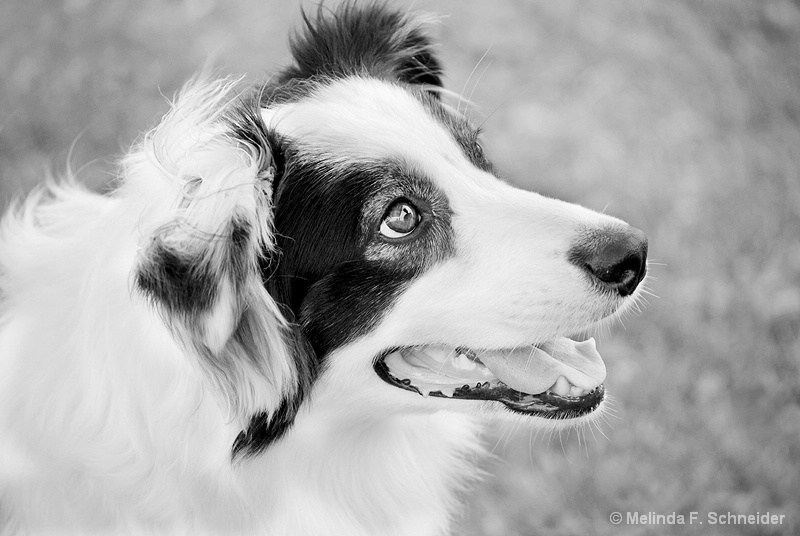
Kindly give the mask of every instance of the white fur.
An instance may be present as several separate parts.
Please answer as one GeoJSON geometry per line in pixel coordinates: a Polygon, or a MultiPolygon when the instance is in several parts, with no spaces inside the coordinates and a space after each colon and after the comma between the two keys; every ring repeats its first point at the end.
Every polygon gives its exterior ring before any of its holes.
{"type": "Polygon", "coordinates": [[[106,198],[69,183],[37,193],[5,218],[0,239],[2,314],[0,318],[0,510],[10,517],[6,532],[34,533],[197,534],[227,532],[279,535],[444,535],[457,506],[457,491],[474,478],[484,416],[504,413],[497,404],[426,398],[387,385],[371,370],[374,355],[392,345],[439,343],[492,348],[535,343],[587,327],[625,304],[597,294],[563,258],[571,236],[581,229],[617,221],[576,206],[513,189],[470,164],[448,134],[402,88],[383,82],[355,79],[336,82],[306,100],[264,111],[265,122],[336,160],[397,158],[424,172],[446,193],[453,209],[457,253],[414,282],[372,333],[335,351],[286,435],[258,456],[231,461],[231,445],[253,411],[273,411],[281,397],[294,392],[297,374],[281,338],[285,322],[256,274],[257,255],[274,247],[271,225],[271,176],[258,175],[267,154],[256,154],[232,140],[221,119],[237,97],[229,82],[191,85],[165,119],[126,159],[120,191],[106,198]],[[197,256],[213,267],[221,282],[220,296],[199,325],[175,318],[134,289],[134,273],[149,261],[154,243],[197,256]],[[247,246],[249,271],[244,286],[234,287],[218,245],[232,218],[244,219],[255,230],[247,246]],[[231,343],[233,329],[243,321],[254,322],[262,334],[258,356],[242,356],[243,349],[231,343]]]}

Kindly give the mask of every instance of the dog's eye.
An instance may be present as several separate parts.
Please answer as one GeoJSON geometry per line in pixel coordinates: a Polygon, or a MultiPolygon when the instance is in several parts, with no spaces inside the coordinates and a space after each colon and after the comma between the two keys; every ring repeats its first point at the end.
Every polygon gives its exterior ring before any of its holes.
{"type": "Polygon", "coordinates": [[[401,238],[406,236],[413,232],[420,222],[420,217],[416,208],[410,203],[404,200],[400,200],[393,203],[386,212],[380,227],[380,232],[384,237],[391,238],[401,238]]]}

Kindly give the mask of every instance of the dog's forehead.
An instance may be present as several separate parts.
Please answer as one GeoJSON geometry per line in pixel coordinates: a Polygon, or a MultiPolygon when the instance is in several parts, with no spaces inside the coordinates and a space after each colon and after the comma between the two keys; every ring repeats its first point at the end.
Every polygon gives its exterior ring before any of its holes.
{"type": "Polygon", "coordinates": [[[319,86],[300,100],[264,109],[262,115],[266,123],[280,134],[316,155],[322,155],[329,161],[353,162],[402,161],[422,169],[429,169],[438,165],[461,168],[474,168],[467,155],[471,138],[475,133],[464,120],[448,112],[439,104],[402,86],[371,78],[352,77],[319,86]]]}

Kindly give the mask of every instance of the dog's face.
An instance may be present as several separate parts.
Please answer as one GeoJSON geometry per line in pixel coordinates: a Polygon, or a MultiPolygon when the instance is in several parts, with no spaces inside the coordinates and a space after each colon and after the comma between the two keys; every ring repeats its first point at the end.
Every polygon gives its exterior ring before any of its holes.
{"type": "MultiPolygon", "coordinates": [[[[593,411],[602,401],[605,369],[591,342],[575,343],[564,337],[584,331],[632,302],[634,283],[625,289],[600,281],[587,265],[592,252],[608,246],[622,248],[613,264],[627,262],[630,266],[615,268],[637,282],[644,276],[645,240],[621,221],[579,207],[513,188],[496,177],[479,144],[477,129],[422,88],[353,76],[320,87],[303,99],[266,109],[263,118],[283,138],[284,176],[275,193],[275,222],[282,259],[275,275],[292,281],[288,301],[326,369],[325,374],[365,378],[365,371],[381,381],[382,396],[411,398],[433,409],[444,408],[442,398],[498,401],[518,412],[547,417],[576,417],[593,411]]],[[[446,401],[452,410],[473,409],[460,401],[446,401]]]]}
{"type": "MultiPolygon", "coordinates": [[[[351,7],[309,24],[309,32],[294,45],[296,64],[264,89],[255,116],[233,128],[250,153],[268,152],[270,158],[260,166],[269,169],[272,236],[259,264],[261,281],[287,323],[288,350],[269,359],[286,359],[281,403],[255,415],[236,448],[255,452],[289,428],[295,412],[310,400],[348,400],[380,407],[384,411],[511,411],[537,418],[568,420],[586,416],[603,404],[605,367],[592,341],[576,342],[570,339],[634,303],[637,286],[645,275],[647,240],[641,232],[612,217],[511,187],[497,177],[480,146],[478,130],[457,110],[441,101],[440,67],[420,26],[405,16],[374,6],[359,10],[351,7]]],[[[228,234],[242,243],[242,222],[228,234]]],[[[230,288],[246,288],[234,280],[230,288]]],[[[264,219],[256,208],[252,217],[264,219]]]]}

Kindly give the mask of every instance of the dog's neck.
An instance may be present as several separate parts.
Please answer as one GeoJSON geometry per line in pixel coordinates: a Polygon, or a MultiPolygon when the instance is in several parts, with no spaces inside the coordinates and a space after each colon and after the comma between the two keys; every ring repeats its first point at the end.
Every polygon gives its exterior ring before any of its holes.
{"type": "Polygon", "coordinates": [[[260,497],[273,511],[267,517],[267,533],[305,534],[394,535],[445,534],[462,490],[478,474],[475,465],[481,451],[479,436],[480,425],[470,417],[450,413],[381,415],[373,410],[348,415],[336,410],[324,411],[325,403],[318,399],[314,413],[301,413],[290,432],[261,456],[242,462],[242,475],[254,497],[260,497]]]}

